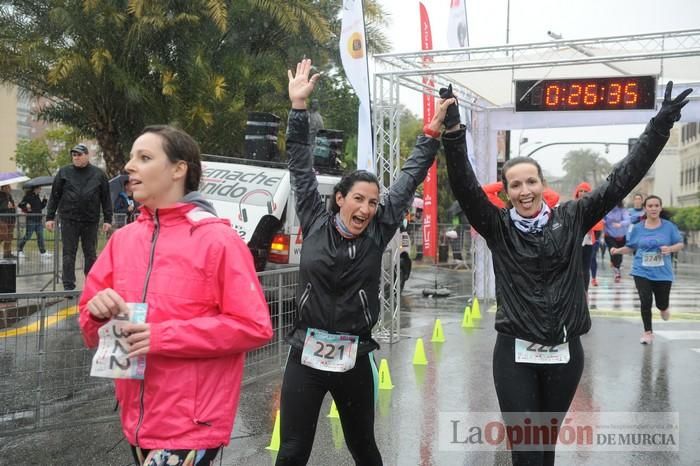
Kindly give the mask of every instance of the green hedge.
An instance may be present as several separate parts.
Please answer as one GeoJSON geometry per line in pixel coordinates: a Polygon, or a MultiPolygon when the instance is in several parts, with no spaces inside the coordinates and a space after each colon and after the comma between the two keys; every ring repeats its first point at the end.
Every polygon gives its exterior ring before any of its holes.
{"type": "Polygon", "coordinates": [[[694,206],[690,207],[664,207],[672,216],[671,220],[683,231],[689,231],[700,230],[700,206],[694,206]]]}

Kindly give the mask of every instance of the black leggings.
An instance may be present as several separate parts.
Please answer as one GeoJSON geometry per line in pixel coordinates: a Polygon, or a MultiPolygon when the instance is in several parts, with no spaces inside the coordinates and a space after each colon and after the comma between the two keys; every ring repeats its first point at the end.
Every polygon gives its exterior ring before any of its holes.
{"type": "Polygon", "coordinates": [[[600,245],[599,241],[596,239],[592,246],[591,258],[590,263],[590,275],[593,279],[597,278],[597,270],[598,266],[597,259],[597,255],[600,245]]]}
{"type": "Polygon", "coordinates": [[[652,331],[652,293],[657,307],[661,311],[666,311],[669,307],[669,300],[672,281],[654,281],[641,277],[633,276],[640,300],[641,314],[645,331],[652,331]]]}
{"type": "Polygon", "coordinates": [[[292,347],[288,358],[282,386],[280,415],[281,443],[276,462],[276,466],[299,465],[306,465],[312,449],[319,413],[325,394],[330,391],[338,410],[347,446],[357,465],[368,466],[382,466],[382,459],[375,440],[374,431],[375,396],[374,363],[372,354],[358,356],[354,368],[343,373],[321,371],[301,364],[301,351],[292,347]]]}
{"type": "MultiPolygon", "coordinates": [[[[605,235],[605,242],[608,248],[608,252],[612,248],[620,248],[625,246],[626,241],[626,237],[622,237],[616,238],[605,235]]],[[[621,254],[614,254],[610,253],[610,257],[613,267],[619,269],[622,263],[623,255],[621,254]]]]}
{"type": "Polygon", "coordinates": [[[584,284],[586,291],[588,291],[590,278],[591,262],[591,258],[593,254],[593,245],[582,245],[582,268],[584,284]]]}
{"type": "MultiPolygon", "coordinates": [[[[567,412],[575,394],[584,366],[584,352],[578,336],[569,342],[570,360],[565,364],[535,364],[515,362],[515,338],[498,333],[493,356],[493,374],[496,391],[501,411],[507,425],[515,425],[514,419],[520,419],[519,414],[512,417],[507,413],[536,413],[540,412],[555,413],[560,425],[567,412]]],[[[512,461],[514,466],[531,465],[553,465],[555,456],[554,445],[539,445],[512,446],[512,461]]]]}
{"type": "Polygon", "coordinates": [[[63,273],[62,279],[65,290],[72,290],[76,287],[75,266],[76,256],[78,248],[78,242],[81,241],[84,260],[84,274],[87,276],[92,266],[96,260],[96,251],[98,231],[98,223],[84,222],[78,222],[61,218],[61,222],[63,273]]]}

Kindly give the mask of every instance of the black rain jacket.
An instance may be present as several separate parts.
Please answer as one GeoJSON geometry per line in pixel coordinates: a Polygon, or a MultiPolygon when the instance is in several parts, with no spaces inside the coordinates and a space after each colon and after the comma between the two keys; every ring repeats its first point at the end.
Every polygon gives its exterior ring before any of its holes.
{"type": "Polygon", "coordinates": [[[365,231],[359,237],[349,240],[342,237],[334,226],[334,214],[328,211],[317,189],[318,184],[312,167],[313,159],[308,142],[309,123],[306,111],[292,110],[289,116],[287,135],[288,164],[303,236],[303,244],[300,261],[299,284],[296,295],[297,309],[297,322],[286,340],[296,348],[302,350],[307,328],[315,328],[338,334],[350,334],[359,336],[358,357],[380,347],[371,337],[371,331],[378,319],[380,311],[379,289],[382,255],[387,245],[395,234],[413,200],[415,190],[425,178],[439,148],[439,140],[420,136],[409,160],[404,163],[400,175],[380,202],[375,215],[365,231]]]}
{"type": "Polygon", "coordinates": [[[55,219],[57,209],[62,219],[80,222],[99,223],[101,206],[105,223],[112,223],[112,206],[109,185],[107,177],[103,171],[90,163],[86,166],[78,168],[73,165],[68,165],[60,168],[54,179],[47,209],[46,219],[50,221],[55,219]]]}
{"type": "Polygon", "coordinates": [[[517,229],[511,220],[508,209],[500,209],[489,202],[467,160],[464,129],[443,135],[450,185],[470,223],[485,239],[492,254],[496,285],[497,306],[495,328],[499,333],[545,345],[556,345],[588,332],[591,324],[583,278],[581,245],[583,236],[639,183],[652,165],[669,137],[655,130],[652,119],[631,152],[617,164],[605,182],[581,199],[565,202],[552,209],[552,214],[541,234],[526,234],[517,229]]]}

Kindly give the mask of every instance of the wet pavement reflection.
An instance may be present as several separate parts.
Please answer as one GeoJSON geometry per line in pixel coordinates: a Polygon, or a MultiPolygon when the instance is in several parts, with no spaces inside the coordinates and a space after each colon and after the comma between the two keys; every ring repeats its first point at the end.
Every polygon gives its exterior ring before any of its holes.
{"type": "MultiPolygon", "coordinates": [[[[440,447],[440,414],[454,412],[499,412],[492,379],[491,360],[495,337],[493,312],[488,312],[491,303],[481,303],[483,318],[471,329],[461,328],[463,311],[470,293],[471,272],[440,269],[417,265],[402,298],[401,341],[393,345],[383,344],[375,357],[388,359],[394,390],[379,390],[375,432],[386,465],[510,465],[510,454],[506,451],[446,451],[440,447]],[[417,338],[423,338],[428,365],[419,367],[412,363],[417,338]],[[451,289],[449,298],[424,297],[422,290],[436,285],[451,289]],[[435,318],[442,319],[445,343],[430,343],[435,318]]],[[[680,417],[678,452],[625,452],[563,451],[557,453],[557,465],[699,465],[697,446],[700,441],[700,405],[697,398],[700,376],[700,341],[700,311],[695,305],[697,298],[689,295],[697,282],[695,278],[680,278],[672,299],[685,317],[663,322],[655,314],[654,329],[659,332],[653,345],[639,345],[639,337],[642,331],[632,280],[628,278],[616,286],[603,270],[600,275],[601,286],[590,291],[597,304],[590,333],[582,338],[586,359],[583,376],[571,408],[571,412],[678,412],[680,417]]],[[[128,449],[117,425],[96,424],[80,429],[35,434],[29,438],[4,439],[0,447],[0,464],[90,464],[125,465],[129,463],[128,449]]],[[[244,386],[231,444],[224,451],[222,465],[274,465],[275,452],[267,450],[279,402],[282,371],[277,374],[244,386]]],[[[339,419],[328,417],[332,400],[328,394],[321,411],[310,465],[349,465],[354,464],[345,446],[339,419]]]]}

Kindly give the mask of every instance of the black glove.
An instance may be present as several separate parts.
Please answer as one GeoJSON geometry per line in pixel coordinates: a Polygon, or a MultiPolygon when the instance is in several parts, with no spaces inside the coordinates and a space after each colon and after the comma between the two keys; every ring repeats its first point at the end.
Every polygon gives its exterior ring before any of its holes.
{"type": "Polygon", "coordinates": [[[664,98],[660,109],[654,118],[653,125],[656,130],[661,134],[668,135],[675,122],[681,118],[681,110],[689,101],[685,99],[694,89],[687,89],[680,93],[675,99],[671,100],[673,82],[669,81],[666,87],[664,98]]]}
{"type": "Polygon", "coordinates": [[[455,103],[451,104],[447,109],[446,114],[444,120],[444,124],[445,128],[450,128],[460,123],[460,116],[459,109],[456,98],[453,94],[451,83],[447,88],[441,88],[439,91],[439,96],[443,99],[455,98],[455,103]]]}

